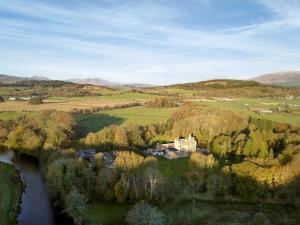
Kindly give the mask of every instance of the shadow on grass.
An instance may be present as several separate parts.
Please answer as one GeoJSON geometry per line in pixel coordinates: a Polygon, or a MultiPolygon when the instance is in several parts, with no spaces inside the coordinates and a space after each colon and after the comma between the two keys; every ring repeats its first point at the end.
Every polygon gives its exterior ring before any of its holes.
{"type": "Polygon", "coordinates": [[[125,120],[126,119],[115,116],[113,116],[106,114],[103,113],[99,114],[93,114],[81,115],[76,118],[77,122],[76,136],[79,138],[83,138],[84,137],[90,132],[97,132],[106,127],[114,124],[119,125],[124,124],[125,120]]]}

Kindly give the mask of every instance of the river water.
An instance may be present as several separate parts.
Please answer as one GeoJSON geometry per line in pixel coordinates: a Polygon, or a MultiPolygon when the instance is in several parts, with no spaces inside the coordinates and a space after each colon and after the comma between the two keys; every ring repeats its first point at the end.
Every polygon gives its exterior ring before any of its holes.
{"type": "Polygon", "coordinates": [[[39,168],[38,163],[33,160],[26,157],[14,157],[14,151],[7,151],[5,152],[0,152],[0,161],[1,161],[15,165],[15,167],[21,171],[22,178],[26,184],[26,190],[22,197],[21,211],[19,215],[18,221],[19,221],[18,225],[68,225],[72,224],[69,220],[62,216],[57,216],[53,207],[52,206],[50,198],[42,178],[39,168]]]}

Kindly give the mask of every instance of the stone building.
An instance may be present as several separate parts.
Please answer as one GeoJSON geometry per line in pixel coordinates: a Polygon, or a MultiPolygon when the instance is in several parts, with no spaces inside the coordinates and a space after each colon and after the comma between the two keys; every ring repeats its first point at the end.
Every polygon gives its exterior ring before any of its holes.
{"type": "Polygon", "coordinates": [[[190,152],[188,153],[195,152],[197,149],[197,140],[191,135],[187,136],[189,137],[182,139],[178,139],[180,138],[175,139],[174,144],[174,148],[179,151],[184,152],[190,152]]]}

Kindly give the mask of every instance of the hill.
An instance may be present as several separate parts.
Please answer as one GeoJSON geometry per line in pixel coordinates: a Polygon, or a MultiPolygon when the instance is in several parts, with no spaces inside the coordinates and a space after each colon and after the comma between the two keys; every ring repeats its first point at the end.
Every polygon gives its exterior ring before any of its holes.
{"type": "Polygon", "coordinates": [[[252,80],[262,83],[266,84],[270,84],[286,86],[300,86],[300,71],[285,71],[287,72],[282,72],[267,74],[259,76],[252,78],[252,80]]]}
{"type": "Polygon", "coordinates": [[[113,82],[106,80],[95,77],[93,78],[77,79],[73,79],[67,80],[67,81],[79,84],[87,84],[101,86],[115,86],[122,85],[116,82],[113,82]]]}
{"type": "Polygon", "coordinates": [[[34,80],[38,80],[42,81],[49,80],[48,78],[39,76],[25,77],[12,76],[8,75],[0,74],[0,83],[5,84],[9,84],[16,83],[24,81],[34,80]]]}
{"type": "Polygon", "coordinates": [[[121,87],[136,88],[136,87],[140,88],[152,86],[154,85],[139,83],[127,83],[115,82],[103,79],[96,77],[92,77],[94,78],[77,79],[73,79],[67,80],[67,81],[78,84],[87,84],[99,86],[114,87],[121,87]]]}
{"type": "Polygon", "coordinates": [[[287,98],[291,96],[297,97],[300,96],[300,88],[295,88],[272,85],[260,83],[256,81],[252,80],[240,80],[220,79],[215,80],[211,80],[192,83],[187,83],[156,87],[140,89],[142,92],[160,95],[177,96],[188,98],[199,98],[206,97],[204,98],[215,97],[224,97],[247,98],[260,98],[264,97],[279,98],[287,98]]]}
{"type": "Polygon", "coordinates": [[[199,89],[203,90],[212,89],[225,89],[234,88],[253,87],[259,87],[263,86],[263,85],[255,81],[236,80],[224,79],[218,79],[216,80],[212,80],[197,82],[191,83],[177,84],[169,86],[170,87],[188,89],[199,90],[199,89]]]}
{"type": "Polygon", "coordinates": [[[110,93],[116,91],[108,86],[98,86],[87,84],[78,84],[70,82],[58,80],[50,80],[45,78],[37,77],[28,77],[24,78],[5,75],[0,75],[0,89],[1,87],[0,96],[7,96],[26,97],[34,95],[53,96],[71,97],[90,96],[101,95],[105,93],[110,93]]]}

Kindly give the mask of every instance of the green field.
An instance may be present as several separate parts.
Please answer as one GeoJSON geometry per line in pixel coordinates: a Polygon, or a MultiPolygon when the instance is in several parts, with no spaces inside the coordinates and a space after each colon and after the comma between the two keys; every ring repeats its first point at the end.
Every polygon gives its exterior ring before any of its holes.
{"type": "Polygon", "coordinates": [[[24,115],[24,113],[18,112],[0,112],[0,120],[7,120],[14,119],[22,115],[24,115]]]}
{"type": "Polygon", "coordinates": [[[0,120],[6,120],[13,119],[17,118],[20,114],[19,112],[0,112],[0,120]]]}
{"type": "Polygon", "coordinates": [[[35,112],[23,112],[12,111],[8,112],[0,112],[0,120],[8,120],[15,119],[21,116],[34,116],[35,114],[35,112]]]}
{"type": "Polygon", "coordinates": [[[81,101],[86,100],[101,101],[105,100],[106,102],[107,100],[115,102],[127,102],[146,101],[151,100],[157,97],[156,95],[143,93],[131,92],[121,92],[117,91],[112,94],[106,94],[99,96],[94,96],[74,97],[52,97],[48,99],[50,100],[69,101],[81,101]]]}
{"type": "Polygon", "coordinates": [[[77,120],[80,134],[86,134],[89,132],[94,132],[98,131],[107,126],[114,124],[119,124],[117,125],[126,124],[131,124],[144,125],[163,122],[167,120],[170,116],[177,108],[149,108],[142,106],[137,107],[126,108],[103,111],[99,113],[93,114],[81,115],[77,117],[77,120]]]}
{"type": "Polygon", "coordinates": [[[124,221],[126,217],[127,212],[130,207],[130,205],[122,204],[92,204],[88,206],[89,217],[92,225],[107,225],[124,224],[124,221]]]}
{"type": "Polygon", "coordinates": [[[170,160],[163,157],[157,157],[158,162],[159,170],[162,175],[166,177],[181,177],[185,176],[189,169],[189,158],[181,158],[170,160]]]}
{"type": "Polygon", "coordinates": [[[281,122],[293,124],[300,124],[300,100],[290,100],[268,99],[235,99],[232,102],[228,101],[222,101],[214,99],[209,101],[199,101],[199,104],[201,104],[219,108],[222,108],[237,112],[241,112],[254,117],[258,117],[267,119],[272,120],[277,122],[281,122]],[[286,104],[294,104],[297,106],[293,107],[295,111],[291,113],[286,113],[282,112],[278,113],[275,112],[271,114],[265,113],[256,113],[250,110],[250,108],[256,108],[273,109],[279,107],[283,107],[285,103],[286,104]]]}
{"type": "Polygon", "coordinates": [[[17,172],[13,166],[2,162],[0,162],[0,224],[7,225],[12,225],[16,224],[16,220],[18,213],[19,206],[19,202],[22,192],[23,187],[19,176],[17,172]]]}

